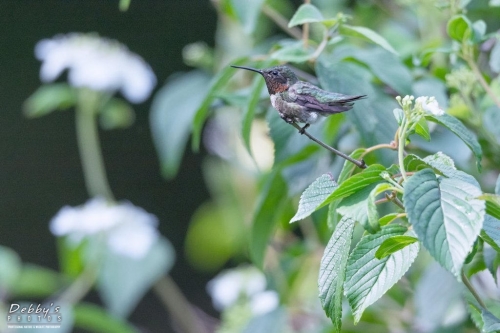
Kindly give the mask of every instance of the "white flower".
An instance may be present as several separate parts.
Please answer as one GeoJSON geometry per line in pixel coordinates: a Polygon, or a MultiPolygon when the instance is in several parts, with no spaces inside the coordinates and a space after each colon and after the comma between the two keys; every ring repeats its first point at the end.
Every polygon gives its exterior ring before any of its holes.
{"type": "Polygon", "coordinates": [[[215,309],[222,310],[234,304],[241,296],[245,296],[249,298],[256,294],[263,292],[266,287],[266,279],[263,273],[254,267],[250,266],[251,267],[242,267],[224,271],[219,274],[207,284],[207,292],[211,295],[215,309]]]}
{"type": "Polygon", "coordinates": [[[423,97],[418,97],[415,101],[416,105],[420,104],[423,110],[427,112],[436,116],[440,116],[444,114],[444,112],[439,106],[437,100],[433,97],[421,96],[423,97]]]}
{"type": "Polygon", "coordinates": [[[252,312],[255,316],[264,314],[270,312],[278,307],[279,303],[279,297],[277,292],[270,290],[266,291],[260,292],[252,296],[250,303],[250,307],[252,312]]]}
{"type": "Polygon", "coordinates": [[[120,90],[129,101],[136,103],[144,101],[150,94],[156,83],[156,78],[149,65],[139,56],[129,51],[127,47],[115,41],[90,34],[83,34],[73,33],[65,35],[58,35],[50,39],[45,39],[38,42],[35,48],[36,57],[43,62],[40,73],[41,80],[45,82],[54,81],[64,70],[68,68],[68,79],[71,85],[78,87],[87,87],[93,90],[110,92],[111,93],[120,90]]]}
{"type": "Polygon", "coordinates": [[[139,259],[145,256],[158,237],[158,232],[156,228],[158,223],[157,217],[128,202],[124,202],[117,204],[108,204],[102,197],[89,200],[86,204],[76,207],[64,206],[50,222],[50,229],[53,234],[57,236],[68,236],[68,239],[74,243],[79,243],[85,238],[100,233],[104,233],[109,247],[113,252],[133,258],[139,259]]]}

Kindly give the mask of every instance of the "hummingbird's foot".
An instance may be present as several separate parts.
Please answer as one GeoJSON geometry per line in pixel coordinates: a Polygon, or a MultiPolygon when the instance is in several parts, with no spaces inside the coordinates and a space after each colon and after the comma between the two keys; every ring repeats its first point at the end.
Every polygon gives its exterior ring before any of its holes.
{"type": "Polygon", "coordinates": [[[289,117],[282,113],[279,113],[280,117],[286,122],[289,124],[290,124],[294,123],[293,119],[289,117]]]}
{"type": "Polygon", "coordinates": [[[311,124],[307,123],[299,130],[299,133],[303,135],[305,132],[305,131],[310,125],[311,124]]]}

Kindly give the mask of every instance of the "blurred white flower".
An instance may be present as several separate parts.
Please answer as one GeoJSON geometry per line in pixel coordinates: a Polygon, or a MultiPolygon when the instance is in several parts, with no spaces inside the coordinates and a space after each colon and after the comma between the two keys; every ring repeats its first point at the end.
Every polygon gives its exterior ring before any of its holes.
{"type": "Polygon", "coordinates": [[[50,222],[50,229],[53,234],[57,236],[68,236],[69,240],[75,243],[80,243],[84,238],[101,232],[105,234],[108,246],[113,252],[133,258],[139,259],[145,256],[158,237],[158,232],[156,228],[158,223],[157,217],[128,202],[124,202],[117,204],[110,204],[101,198],[90,199],[86,204],[76,207],[64,206],[50,222]]]}
{"type": "Polygon", "coordinates": [[[38,42],[35,48],[36,57],[43,62],[40,73],[41,80],[45,82],[54,81],[64,70],[68,68],[68,79],[71,85],[78,87],[87,87],[93,90],[111,92],[119,91],[131,102],[138,103],[144,101],[150,94],[156,83],[156,78],[149,65],[139,56],[129,51],[127,47],[116,41],[89,34],[72,33],[65,35],[58,35],[50,39],[45,39],[38,42]]]}
{"type": "Polygon", "coordinates": [[[433,97],[421,96],[423,97],[418,97],[415,101],[416,105],[420,104],[423,110],[431,114],[438,116],[444,115],[444,111],[439,107],[437,100],[433,97]]]}
{"type": "Polygon", "coordinates": [[[249,298],[256,294],[263,292],[266,287],[266,279],[263,273],[255,267],[249,266],[247,267],[241,267],[224,271],[219,274],[207,284],[207,290],[211,297],[215,308],[220,311],[236,303],[237,300],[242,296],[249,298]]]}
{"type": "Polygon", "coordinates": [[[279,297],[276,291],[269,290],[267,291],[260,292],[252,296],[250,301],[250,305],[252,312],[253,316],[261,315],[270,312],[275,309],[279,306],[279,297]]]}

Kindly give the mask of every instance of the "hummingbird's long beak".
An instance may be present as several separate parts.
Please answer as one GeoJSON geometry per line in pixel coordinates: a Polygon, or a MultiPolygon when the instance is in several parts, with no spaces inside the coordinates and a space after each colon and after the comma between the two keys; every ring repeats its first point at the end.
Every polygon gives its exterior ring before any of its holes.
{"type": "Polygon", "coordinates": [[[262,70],[260,70],[253,68],[241,66],[231,65],[231,67],[236,68],[244,69],[246,70],[253,71],[258,73],[263,74],[262,70]]]}

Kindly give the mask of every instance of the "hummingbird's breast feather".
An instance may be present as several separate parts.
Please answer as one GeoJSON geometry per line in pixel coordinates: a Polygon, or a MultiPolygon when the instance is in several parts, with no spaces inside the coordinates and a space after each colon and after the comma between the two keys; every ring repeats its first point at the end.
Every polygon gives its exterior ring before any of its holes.
{"type": "Polygon", "coordinates": [[[316,112],[307,110],[307,108],[298,104],[294,102],[296,98],[285,91],[286,92],[277,93],[270,96],[272,106],[279,112],[282,118],[287,118],[295,122],[304,123],[313,123],[317,121],[320,115],[316,112]]]}

